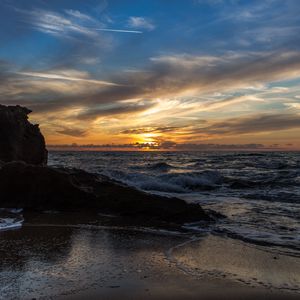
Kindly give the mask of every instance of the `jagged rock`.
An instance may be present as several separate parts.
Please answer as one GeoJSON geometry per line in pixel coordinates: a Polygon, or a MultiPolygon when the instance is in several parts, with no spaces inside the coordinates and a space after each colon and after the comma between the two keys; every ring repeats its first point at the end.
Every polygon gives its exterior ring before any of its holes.
{"type": "Polygon", "coordinates": [[[0,105],[0,161],[8,162],[15,161],[23,161],[27,163],[39,165],[40,164],[47,164],[47,152],[44,138],[40,131],[39,126],[31,124],[28,120],[28,114],[32,112],[25,107],[17,106],[8,106],[0,105]]]}
{"type": "Polygon", "coordinates": [[[62,211],[91,210],[97,210],[100,212],[117,214],[121,216],[127,216],[144,220],[148,219],[178,223],[191,222],[201,220],[211,220],[199,205],[193,204],[189,204],[182,200],[175,198],[170,198],[149,194],[127,186],[106,177],[88,173],[84,171],[75,169],[54,168],[43,166],[36,166],[18,162],[6,163],[0,170],[0,207],[8,207],[23,208],[26,210],[58,210],[62,211]]]}

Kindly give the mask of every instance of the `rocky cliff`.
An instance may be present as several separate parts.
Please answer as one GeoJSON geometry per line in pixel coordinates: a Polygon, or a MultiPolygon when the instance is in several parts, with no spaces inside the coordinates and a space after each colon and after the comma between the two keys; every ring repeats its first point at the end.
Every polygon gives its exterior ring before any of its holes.
{"type": "Polygon", "coordinates": [[[39,126],[31,124],[28,120],[28,114],[32,112],[25,107],[17,106],[6,106],[0,105],[0,161],[6,162],[17,161],[22,161],[30,164],[43,165],[47,163],[47,152],[44,138],[40,131],[39,126]]]}

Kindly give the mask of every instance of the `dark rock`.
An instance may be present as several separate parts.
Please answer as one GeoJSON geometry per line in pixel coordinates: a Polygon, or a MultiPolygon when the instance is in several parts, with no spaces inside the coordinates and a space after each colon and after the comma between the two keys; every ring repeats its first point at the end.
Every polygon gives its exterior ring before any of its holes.
{"type": "Polygon", "coordinates": [[[198,204],[189,204],[182,200],[175,198],[170,198],[149,194],[127,186],[106,177],[88,173],[84,171],[75,169],[51,168],[50,167],[29,165],[21,162],[12,162],[4,165],[0,170],[0,207],[8,207],[23,208],[26,210],[49,210],[72,211],[95,210],[105,213],[113,213],[122,216],[152,220],[168,221],[178,223],[191,222],[201,220],[211,221],[212,220],[203,210],[198,204]]]}
{"type": "Polygon", "coordinates": [[[15,161],[23,161],[27,163],[39,165],[40,164],[47,164],[47,152],[44,138],[40,131],[39,126],[31,124],[28,120],[28,114],[32,112],[28,109],[20,106],[6,106],[0,105],[0,161],[8,162],[15,161]]]}

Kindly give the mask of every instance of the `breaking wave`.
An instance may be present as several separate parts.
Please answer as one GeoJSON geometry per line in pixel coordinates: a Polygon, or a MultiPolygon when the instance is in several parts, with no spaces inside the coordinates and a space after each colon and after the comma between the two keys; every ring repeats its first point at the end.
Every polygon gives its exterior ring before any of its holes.
{"type": "Polygon", "coordinates": [[[23,221],[22,210],[20,209],[9,209],[1,208],[0,211],[0,231],[6,230],[10,230],[15,229],[22,227],[23,221]]]}
{"type": "MultiPolygon", "coordinates": [[[[219,233],[257,243],[266,242],[270,245],[283,245],[295,249],[299,243],[300,229],[300,152],[267,152],[263,153],[211,152],[98,152],[51,152],[49,161],[50,165],[62,165],[68,167],[82,168],[88,171],[105,175],[116,180],[150,193],[157,193],[181,198],[189,202],[198,203],[205,209],[212,210],[223,215],[227,218],[217,224],[219,233]]],[[[201,230],[201,224],[193,226],[201,230]]]]}

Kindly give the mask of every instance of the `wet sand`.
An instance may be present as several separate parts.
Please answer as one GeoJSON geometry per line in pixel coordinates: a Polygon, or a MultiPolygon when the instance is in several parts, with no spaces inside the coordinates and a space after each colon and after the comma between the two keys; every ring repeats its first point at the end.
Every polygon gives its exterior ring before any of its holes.
{"type": "Polygon", "coordinates": [[[266,249],[247,244],[243,242],[215,236],[194,236],[177,233],[166,235],[163,231],[147,232],[141,229],[126,229],[119,226],[92,224],[86,220],[81,220],[91,225],[81,225],[77,223],[52,221],[48,218],[41,217],[32,222],[28,222],[19,230],[0,232],[0,299],[200,299],[300,299],[300,271],[299,258],[276,254],[266,249]]]}

